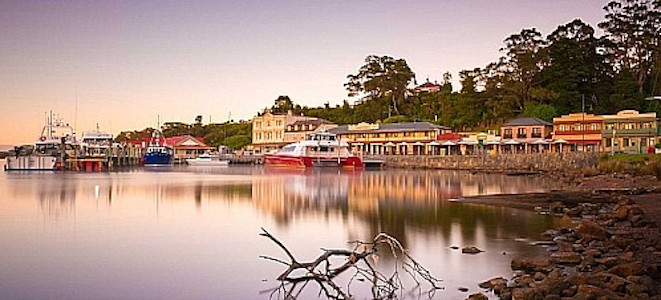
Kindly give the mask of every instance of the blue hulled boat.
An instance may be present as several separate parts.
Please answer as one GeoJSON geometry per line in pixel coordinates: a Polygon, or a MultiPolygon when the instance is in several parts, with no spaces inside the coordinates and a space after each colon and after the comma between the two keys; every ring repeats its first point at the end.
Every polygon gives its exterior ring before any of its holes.
{"type": "Polygon", "coordinates": [[[162,134],[159,130],[154,130],[148,146],[145,153],[143,157],[143,162],[145,166],[153,166],[168,165],[172,164],[172,148],[168,146],[165,139],[162,134]]]}

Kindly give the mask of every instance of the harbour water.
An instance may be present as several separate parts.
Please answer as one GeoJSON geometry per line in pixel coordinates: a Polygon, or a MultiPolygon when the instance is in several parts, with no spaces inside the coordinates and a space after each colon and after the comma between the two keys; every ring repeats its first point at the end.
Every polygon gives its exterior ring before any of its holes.
{"type": "MultiPolygon", "coordinates": [[[[459,196],[544,191],[549,185],[532,178],[453,171],[409,170],[342,171],[332,170],[287,171],[257,167],[202,168],[172,167],[116,172],[83,173],[33,172],[0,172],[0,299],[268,299],[272,288],[278,285],[275,279],[284,269],[282,265],[258,258],[262,254],[284,258],[283,254],[273,243],[258,235],[262,226],[278,237],[300,260],[311,260],[321,253],[319,248],[347,248],[350,240],[370,240],[381,231],[398,238],[415,258],[443,282],[445,289],[435,293],[437,299],[462,299],[479,290],[476,283],[497,276],[510,276],[510,260],[517,255],[534,255],[547,250],[530,244],[540,233],[554,225],[555,219],[522,210],[457,203],[450,200],[459,196]],[[476,255],[464,254],[450,247],[476,246],[486,251],[476,255]],[[459,286],[470,288],[468,293],[458,291],[459,286]]],[[[360,298],[369,296],[363,283],[355,283],[351,290],[360,298]]],[[[392,262],[385,254],[378,267],[387,272],[392,262]]],[[[316,298],[317,289],[311,285],[307,294],[316,298]]]]}

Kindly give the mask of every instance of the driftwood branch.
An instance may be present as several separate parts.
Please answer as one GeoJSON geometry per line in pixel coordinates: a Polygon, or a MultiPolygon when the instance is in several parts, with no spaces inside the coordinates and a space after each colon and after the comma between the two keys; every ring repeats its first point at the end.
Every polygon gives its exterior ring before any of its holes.
{"type": "Polygon", "coordinates": [[[403,270],[416,284],[416,288],[421,291],[422,282],[426,282],[430,287],[428,291],[430,298],[436,290],[441,289],[440,280],[436,278],[425,268],[410,256],[398,240],[391,236],[384,233],[378,234],[371,242],[353,241],[354,246],[353,250],[339,249],[322,249],[323,253],[311,262],[299,262],[282,242],[263,228],[260,235],[269,239],[284,251],[289,261],[267,256],[260,256],[261,258],[282,264],[288,267],[277,278],[281,285],[271,292],[271,298],[296,299],[310,282],[316,283],[323,294],[330,299],[353,299],[350,292],[353,281],[367,282],[371,284],[372,298],[377,299],[393,299],[402,296],[404,286],[398,271],[403,270]],[[387,245],[395,259],[395,268],[390,276],[386,276],[375,268],[374,263],[378,262],[377,247],[381,245],[387,245]],[[333,280],[349,270],[354,270],[345,289],[333,280]],[[343,262],[336,266],[331,265],[331,258],[343,258],[343,262]]]}

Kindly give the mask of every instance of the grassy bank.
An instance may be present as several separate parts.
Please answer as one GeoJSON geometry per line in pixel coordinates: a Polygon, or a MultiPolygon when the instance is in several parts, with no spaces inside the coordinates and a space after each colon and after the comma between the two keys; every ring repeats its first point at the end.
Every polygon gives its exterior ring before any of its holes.
{"type": "Polygon", "coordinates": [[[622,173],[636,175],[653,175],[660,179],[661,179],[661,154],[616,154],[614,155],[604,155],[600,157],[598,169],[603,173],[622,173]]]}

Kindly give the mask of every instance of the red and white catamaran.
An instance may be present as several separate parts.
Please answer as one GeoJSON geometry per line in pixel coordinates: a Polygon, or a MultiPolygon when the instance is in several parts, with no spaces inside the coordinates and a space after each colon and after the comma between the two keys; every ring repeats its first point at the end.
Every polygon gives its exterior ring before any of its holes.
{"type": "Polygon", "coordinates": [[[313,167],[334,167],[357,168],[363,168],[363,163],[361,159],[349,151],[349,143],[338,140],[335,134],[324,132],[310,134],[306,140],[290,144],[275,152],[269,153],[264,155],[264,162],[266,165],[279,166],[287,166],[304,168],[313,167]]]}

